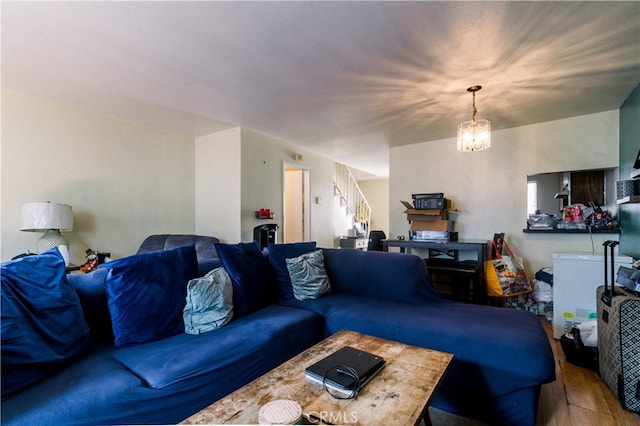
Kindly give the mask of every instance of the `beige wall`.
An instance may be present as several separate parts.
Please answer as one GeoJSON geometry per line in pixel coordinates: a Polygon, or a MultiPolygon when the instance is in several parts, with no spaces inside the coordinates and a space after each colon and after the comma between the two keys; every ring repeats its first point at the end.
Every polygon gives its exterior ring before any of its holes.
{"type": "MultiPolygon", "coordinates": [[[[303,150],[285,142],[245,129],[235,128],[195,140],[10,91],[2,91],[1,187],[2,191],[0,256],[3,261],[34,247],[39,234],[18,231],[18,222],[23,202],[48,200],[72,205],[74,209],[74,231],[65,235],[70,239],[72,263],[82,263],[85,248],[110,251],[115,258],[133,253],[146,236],[153,233],[200,233],[219,236],[227,242],[251,241],[253,227],[264,222],[253,218],[255,208],[268,207],[276,211],[275,222],[282,226],[282,163],[302,154],[301,164],[311,169],[311,239],[326,247],[336,246],[338,237],[347,231],[335,218],[344,216],[332,191],[334,163],[326,157],[303,150]],[[316,196],[324,201],[320,204],[315,203],[316,196]]],[[[418,192],[444,192],[461,211],[456,227],[463,239],[488,239],[496,232],[504,231],[513,248],[525,257],[531,272],[550,264],[553,251],[592,250],[588,235],[522,234],[526,217],[526,174],[563,170],[614,167],[618,166],[618,110],[494,132],[492,149],[483,152],[459,154],[452,139],[390,149],[390,175],[388,193],[388,236],[406,235],[407,224],[400,201],[418,192]]],[[[374,229],[382,229],[384,183],[364,183],[364,192],[372,194],[374,229]]],[[[600,233],[594,237],[596,249],[600,250],[602,241],[618,236],[600,233]]]]}
{"type": "Polygon", "coordinates": [[[71,204],[74,210],[74,231],[64,235],[70,240],[71,261],[78,264],[84,262],[84,251],[88,248],[111,252],[113,257],[122,257],[134,253],[143,239],[152,233],[196,233],[217,236],[227,243],[253,240],[253,227],[266,222],[254,219],[254,209],[267,206],[276,212],[275,222],[282,226],[283,192],[283,161],[291,161],[296,153],[304,155],[300,165],[310,168],[311,199],[318,197],[326,202],[311,204],[311,239],[326,247],[333,247],[338,233],[333,222],[334,208],[332,186],[335,163],[328,158],[249,130],[235,128],[195,139],[165,132],[10,91],[2,91],[1,186],[2,190],[0,258],[4,261],[27,250],[34,250],[39,234],[18,231],[21,205],[29,201],[50,201],[71,204]]]}
{"type": "Polygon", "coordinates": [[[43,99],[3,90],[2,94],[1,223],[1,259],[4,261],[28,249],[35,250],[35,243],[41,234],[19,231],[19,218],[22,204],[31,201],[49,201],[70,204],[74,212],[74,231],[64,235],[70,240],[71,262],[83,263],[86,248],[111,252],[115,258],[133,253],[147,235],[160,232],[173,233],[194,232],[194,151],[192,139],[50,102],[43,99]]]}
{"type": "Polygon", "coordinates": [[[368,180],[358,181],[358,184],[372,209],[371,222],[370,230],[380,230],[384,231],[386,236],[390,239],[389,226],[389,179],[376,179],[374,180],[368,180]]]}
{"type": "Polygon", "coordinates": [[[241,188],[240,181],[241,157],[240,153],[241,145],[241,129],[238,127],[195,139],[195,233],[201,235],[209,235],[218,237],[224,242],[236,242],[241,240],[241,202],[240,198],[241,188]]]}
{"type": "Polygon", "coordinates": [[[246,129],[242,129],[241,160],[241,241],[253,241],[253,227],[266,223],[277,223],[280,227],[278,241],[281,242],[283,198],[283,161],[293,161],[295,153],[303,156],[299,164],[310,169],[311,212],[311,241],[316,241],[320,247],[333,247],[336,234],[332,220],[333,210],[333,203],[327,202],[317,205],[314,201],[316,196],[328,201],[333,198],[332,188],[335,163],[330,159],[268,136],[246,129]],[[255,210],[262,207],[275,211],[274,221],[255,219],[255,210]]]}
{"type": "MultiPolygon", "coordinates": [[[[455,225],[461,239],[491,239],[496,232],[505,232],[507,240],[515,251],[524,257],[531,275],[543,266],[551,266],[553,252],[591,251],[591,242],[587,234],[526,234],[521,231],[526,227],[526,190],[527,174],[556,171],[614,167],[618,166],[618,110],[493,132],[491,149],[479,152],[463,153],[457,151],[455,139],[444,140],[394,148],[390,149],[390,235],[407,235],[408,226],[400,200],[410,200],[411,193],[443,192],[461,212],[455,225]]],[[[602,251],[601,243],[608,239],[618,239],[616,234],[599,234],[594,237],[596,249],[602,251]]]]}

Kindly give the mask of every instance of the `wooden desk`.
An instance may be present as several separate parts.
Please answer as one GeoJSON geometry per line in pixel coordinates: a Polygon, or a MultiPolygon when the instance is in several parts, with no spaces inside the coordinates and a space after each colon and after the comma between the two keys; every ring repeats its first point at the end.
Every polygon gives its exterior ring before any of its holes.
{"type": "Polygon", "coordinates": [[[326,424],[383,425],[417,425],[428,412],[428,406],[453,356],[447,353],[407,345],[346,330],[342,330],[243,387],[230,394],[185,420],[180,424],[257,424],[260,406],[277,399],[291,399],[299,402],[307,419],[321,418],[326,424]],[[305,368],[347,344],[385,358],[387,366],[367,384],[355,399],[345,400],[334,399],[323,390],[322,385],[307,378],[304,372],[305,368]]]}
{"type": "MultiPolygon", "coordinates": [[[[389,251],[390,246],[399,248],[401,253],[410,253],[412,248],[428,250],[428,259],[433,254],[445,254],[451,258],[453,262],[452,267],[436,267],[433,269],[447,270],[454,272],[470,272],[474,275],[474,279],[478,288],[484,288],[485,283],[484,270],[484,262],[488,257],[488,240],[468,240],[439,242],[433,241],[407,240],[396,240],[386,239],[382,241],[383,251],[389,251]],[[477,260],[471,267],[470,264],[460,265],[459,252],[468,251],[475,252],[477,260]]],[[[474,298],[477,303],[486,303],[486,292],[474,291],[474,298]]]]}

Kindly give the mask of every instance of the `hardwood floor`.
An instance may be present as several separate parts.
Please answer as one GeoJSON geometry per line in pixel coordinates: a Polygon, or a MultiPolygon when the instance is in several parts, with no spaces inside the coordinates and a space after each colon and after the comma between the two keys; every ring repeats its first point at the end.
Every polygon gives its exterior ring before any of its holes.
{"type": "Polygon", "coordinates": [[[559,340],[553,339],[551,323],[540,317],[551,343],[554,352],[556,363],[556,380],[552,383],[543,385],[540,397],[537,426],[609,426],[640,425],[640,420],[637,414],[623,409],[616,398],[596,372],[576,366],[567,362],[561,347],[559,340]]]}

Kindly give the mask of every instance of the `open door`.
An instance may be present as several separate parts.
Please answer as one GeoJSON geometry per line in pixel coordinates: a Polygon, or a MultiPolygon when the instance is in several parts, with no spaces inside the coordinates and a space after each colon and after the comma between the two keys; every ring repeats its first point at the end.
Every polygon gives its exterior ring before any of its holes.
{"type": "Polygon", "coordinates": [[[286,243],[310,241],[310,200],[309,181],[310,169],[295,163],[285,161],[283,164],[283,180],[284,184],[283,193],[283,242],[286,243]]]}

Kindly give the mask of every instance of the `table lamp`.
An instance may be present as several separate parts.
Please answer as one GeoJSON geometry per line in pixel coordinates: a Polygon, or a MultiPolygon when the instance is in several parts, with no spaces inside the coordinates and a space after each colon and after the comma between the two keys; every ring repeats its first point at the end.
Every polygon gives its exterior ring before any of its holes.
{"type": "Polygon", "coordinates": [[[42,253],[54,247],[64,246],[68,250],[68,240],[59,231],[73,231],[73,217],[72,208],[70,205],[47,202],[30,202],[24,204],[22,208],[20,226],[20,231],[37,232],[44,232],[41,238],[37,240],[36,247],[38,253],[42,253]]]}

